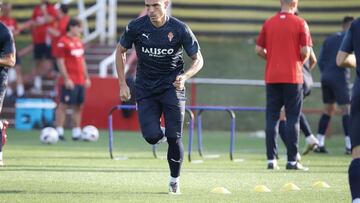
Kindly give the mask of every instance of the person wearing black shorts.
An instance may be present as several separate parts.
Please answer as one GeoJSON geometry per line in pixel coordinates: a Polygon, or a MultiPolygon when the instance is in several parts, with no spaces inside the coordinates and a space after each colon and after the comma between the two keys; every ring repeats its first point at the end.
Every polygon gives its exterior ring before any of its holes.
{"type": "Polygon", "coordinates": [[[169,194],[180,194],[180,189],[179,182],[181,165],[183,160],[184,152],[182,141],[183,126],[185,110],[185,90],[184,85],[185,81],[197,73],[203,67],[203,59],[200,50],[199,43],[190,29],[186,24],[173,17],[166,15],[166,9],[169,5],[169,0],[145,0],[145,6],[147,10],[147,15],[131,21],[128,25],[119,42],[116,52],[116,63],[120,86],[120,99],[125,102],[131,98],[129,88],[126,82],[124,70],[126,58],[126,52],[134,45],[138,57],[138,61],[135,85],[135,97],[137,102],[138,114],[142,135],[147,142],[152,145],[163,142],[167,139],[168,146],[168,153],[167,158],[170,170],[169,190],[169,194]],[[190,68],[184,72],[183,51],[191,58],[190,68]],[[162,130],[160,126],[160,118],[163,113],[165,121],[165,129],[162,130]]]}

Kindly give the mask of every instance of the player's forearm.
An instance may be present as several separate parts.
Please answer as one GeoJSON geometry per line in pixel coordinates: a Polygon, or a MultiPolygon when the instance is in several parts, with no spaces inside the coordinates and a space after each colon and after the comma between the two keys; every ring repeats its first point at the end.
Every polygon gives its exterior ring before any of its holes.
{"type": "Polygon", "coordinates": [[[3,66],[7,67],[11,67],[15,66],[16,61],[15,54],[16,53],[10,53],[12,54],[8,54],[0,58],[0,65],[3,66]]]}
{"type": "Polygon", "coordinates": [[[301,51],[301,58],[303,62],[303,63],[307,61],[309,59],[311,52],[309,51],[311,51],[310,47],[306,46],[304,47],[302,47],[300,53],[301,51]]]}
{"type": "Polygon", "coordinates": [[[339,51],[336,58],[336,62],[339,67],[343,67],[348,68],[348,67],[352,68],[356,68],[356,59],[354,54],[350,54],[342,51],[339,51]]]}
{"type": "Polygon", "coordinates": [[[57,58],[57,63],[59,70],[61,76],[64,77],[65,80],[68,80],[69,79],[68,74],[65,67],[64,60],[63,58],[59,58],[58,60],[57,58]]]}
{"type": "Polygon", "coordinates": [[[84,75],[85,79],[89,79],[89,76],[87,66],[84,58],[83,63],[84,71],[84,75]]]}
{"type": "Polygon", "coordinates": [[[313,50],[311,48],[311,53],[309,59],[309,66],[310,70],[314,69],[317,63],[317,59],[315,54],[313,50]]]}
{"type": "Polygon", "coordinates": [[[183,74],[185,77],[185,79],[188,79],[192,77],[202,69],[203,65],[204,64],[202,55],[200,51],[195,54],[196,55],[191,56],[192,61],[189,69],[183,74]]]}
{"type": "Polygon", "coordinates": [[[126,50],[119,45],[118,46],[116,52],[116,59],[115,64],[116,62],[116,68],[118,76],[118,78],[120,86],[126,84],[125,73],[125,68],[126,54],[126,50]]]}

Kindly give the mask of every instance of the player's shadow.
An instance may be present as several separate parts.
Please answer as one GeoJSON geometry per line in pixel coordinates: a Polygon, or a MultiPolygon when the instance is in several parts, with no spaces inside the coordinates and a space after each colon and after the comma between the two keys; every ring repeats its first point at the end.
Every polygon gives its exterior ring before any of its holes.
{"type": "Polygon", "coordinates": [[[17,194],[25,192],[26,191],[16,190],[0,190],[0,194],[17,194]]]}

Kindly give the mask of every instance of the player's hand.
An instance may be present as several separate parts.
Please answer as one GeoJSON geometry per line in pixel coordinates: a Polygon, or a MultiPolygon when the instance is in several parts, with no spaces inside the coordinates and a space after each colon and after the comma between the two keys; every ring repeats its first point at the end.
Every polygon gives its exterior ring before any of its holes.
{"type": "Polygon", "coordinates": [[[186,77],[183,75],[178,75],[176,78],[176,79],[173,84],[176,88],[178,90],[183,90],[185,86],[186,77]]]}
{"type": "Polygon", "coordinates": [[[68,89],[74,89],[75,86],[72,80],[68,79],[65,79],[65,87],[68,89]]]}
{"type": "Polygon", "coordinates": [[[91,85],[91,80],[88,78],[85,79],[85,85],[84,83],[85,87],[85,88],[89,88],[91,85]]]}
{"type": "Polygon", "coordinates": [[[129,88],[127,85],[128,84],[123,84],[125,85],[121,85],[120,88],[120,97],[121,101],[126,101],[130,100],[131,96],[129,88]]]}

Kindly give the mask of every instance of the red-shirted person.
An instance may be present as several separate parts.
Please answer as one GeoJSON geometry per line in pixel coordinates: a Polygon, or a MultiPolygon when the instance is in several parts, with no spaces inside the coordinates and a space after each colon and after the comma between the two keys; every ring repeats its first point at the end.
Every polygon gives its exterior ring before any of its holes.
{"type": "Polygon", "coordinates": [[[60,74],[59,82],[61,87],[60,92],[60,102],[56,111],[56,128],[58,132],[60,140],[64,140],[64,129],[63,129],[65,118],[65,113],[66,109],[71,108],[73,111],[72,117],[73,119],[72,140],[79,140],[81,137],[81,128],[80,128],[83,103],[85,98],[85,89],[91,85],[86,66],[84,56],[84,45],[79,37],[81,32],[81,26],[79,20],[71,19],[67,26],[67,34],[59,39],[57,46],[58,55],[57,62],[60,74]]]}
{"type": "Polygon", "coordinates": [[[308,168],[304,167],[297,161],[296,156],[298,152],[299,122],[299,118],[302,107],[303,97],[303,64],[309,57],[312,44],[310,33],[306,21],[299,17],[294,15],[297,10],[298,0],[281,0],[281,12],[266,20],[263,26],[256,43],[256,51],[259,56],[266,60],[265,78],[266,88],[266,145],[268,164],[268,169],[279,169],[275,156],[277,153],[276,141],[277,129],[281,108],[285,106],[285,113],[287,121],[285,133],[287,150],[287,160],[286,169],[303,170],[308,170],[308,168]]]}
{"type": "Polygon", "coordinates": [[[49,26],[52,26],[57,16],[57,12],[54,6],[46,0],[39,0],[42,2],[34,8],[33,13],[31,18],[33,22],[32,23],[33,28],[32,29],[32,38],[34,47],[34,51],[35,67],[33,71],[34,77],[34,90],[33,88],[34,93],[41,93],[42,89],[42,81],[41,77],[46,74],[50,71],[52,67],[51,44],[51,37],[48,35],[47,30],[49,26]]]}
{"type": "MultiPolygon", "coordinates": [[[[11,14],[12,6],[10,3],[4,2],[1,7],[1,11],[0,22],[2,22],[8,27],[10,31],[12,31],[14,37],[20,33],[20,30],[17,23],[16,19],[11,17],[11,14]]],[[[22,74],[21,69],[21,65],[20,60],[17,54],[16,55],[16,62],[15,69],[9,69],[9,79],[8,81],[9,83],[16,79],[16,91],[17,97],[21,97],[24,96],[24,88],[22,74]]],[[[13,91],[11,87],[12,86],[8,86],[7,91],[7,96],[11,96],[13,95],[13,91]]]]}
{"type": "Polygon", "coordinates": [[[56,21],[55,20],[54,26],[52,26],[48,27],[47,32],[50,34],[51,38],[51,52],[53,57],[56,58],[58,54],[57,53],[57,44],[60,38],[65,35],[67,34],[66,28],[70,19],[70,17],[68,14],[68,6],[65,4],[60,4],[59,8],[58,9],[56,21]]]}

